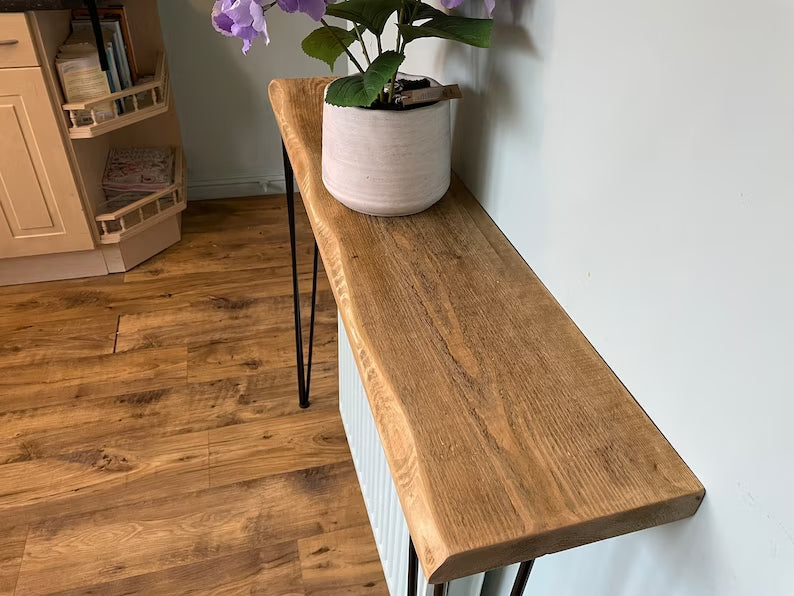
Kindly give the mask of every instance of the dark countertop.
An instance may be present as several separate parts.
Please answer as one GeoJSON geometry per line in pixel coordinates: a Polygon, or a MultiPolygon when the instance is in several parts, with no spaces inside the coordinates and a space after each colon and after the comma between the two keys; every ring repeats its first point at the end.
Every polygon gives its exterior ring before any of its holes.
{"type": "Polygon", "coordinates": [[[78,8],[84,6],[82,0],[0,0],[0,12],[19,12],[31,10],[52,10],[78,8]]]}

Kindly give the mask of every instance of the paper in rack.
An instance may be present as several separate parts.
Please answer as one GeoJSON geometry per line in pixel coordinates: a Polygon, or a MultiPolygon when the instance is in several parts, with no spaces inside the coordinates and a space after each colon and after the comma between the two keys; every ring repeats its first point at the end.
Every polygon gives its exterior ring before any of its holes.
{"type": "Polygon", "coordinates": [[[163,147],[118,147],[111,149],[108,158],[102,184],[104,191],[109,195],[118,192],[130,192],[134,191],[153,192],[166,188],[174,183],[174,166],[175,162],[174,149],[168,146],[163,147]]]}

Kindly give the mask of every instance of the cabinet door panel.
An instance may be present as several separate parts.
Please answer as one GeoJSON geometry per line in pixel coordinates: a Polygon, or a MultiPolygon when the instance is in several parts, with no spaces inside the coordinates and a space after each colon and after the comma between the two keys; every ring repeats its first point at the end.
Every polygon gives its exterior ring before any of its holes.
{"type": "Polygon", "coordinates": [[[4,97],[5,102],[0,105],[0,129],[3,135],[0,141],[0,162],[3,171],[7,173],[3,178],[3,208],[7,207],[6,217],[15,237],[23,236],[24,232],[56,228],[33,165],[33,159],[29,152],[19,116],[25,113],[20,97],[4,97]],[[13,201],[11,197],[26,197],[26,201],[13,201]]]}
{"type": "Polygon", "coordinates": [[[95,246],[85,217],[64,144],[40,68],[18,68],[14,69],[0,69],[0,212],[0,257],[13,257],[90,249],[95,246]]]}

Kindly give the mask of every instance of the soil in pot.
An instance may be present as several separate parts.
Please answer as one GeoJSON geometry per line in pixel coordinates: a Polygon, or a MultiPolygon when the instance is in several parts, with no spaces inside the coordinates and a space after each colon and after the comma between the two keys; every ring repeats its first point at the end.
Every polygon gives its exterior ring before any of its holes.
{"type": "MultiPolygon", "coordinates": [[[[397,78],[395,84],[395,95],[403,91],[417,90],[431,87],[431,81],[426,78],[417,79],[415,80],[411,79],[397,78]]],[[[367,109],[390,110],[409,110],[424,107],[438,102],[429,102],[404,105],[401,103],[393,103],[381,102],[378,97],[367,109]]]]}

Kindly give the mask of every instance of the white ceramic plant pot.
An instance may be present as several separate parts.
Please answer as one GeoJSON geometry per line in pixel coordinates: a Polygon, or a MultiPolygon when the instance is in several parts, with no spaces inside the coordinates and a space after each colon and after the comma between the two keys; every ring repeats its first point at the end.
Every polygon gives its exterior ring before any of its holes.
{"type": "Polygon", "coordinates": [[[384,216],[410,215],[425,210],[442,198],[450,184],[450,101],[441,101],[432,105],[408,110],[378,110],[354,107],[338,107],[324,103],[322,139],[322,178],[329,193],[349,208],[369,215],[384,216]]]}

